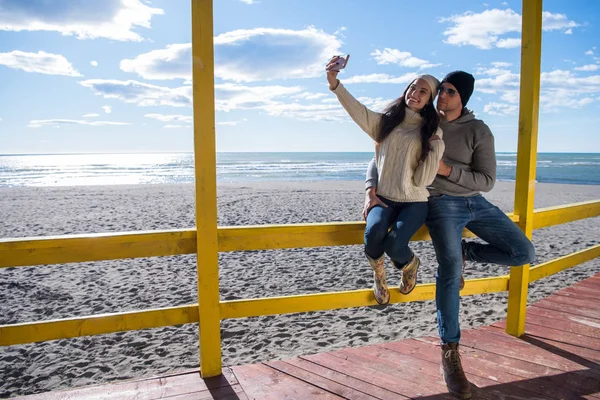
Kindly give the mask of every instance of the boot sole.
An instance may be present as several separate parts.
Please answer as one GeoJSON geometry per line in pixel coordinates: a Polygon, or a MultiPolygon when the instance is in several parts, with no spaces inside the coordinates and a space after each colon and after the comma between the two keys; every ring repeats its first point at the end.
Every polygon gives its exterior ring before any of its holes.
{"type": "MultiPolygon", "coordinates": [[[[453,396],[462,400],[466,400],[471,399],[472,395],[472,393],[464,394],[460,394],[462,393],[452,391],[449,386],[446,385],[448,392],[453,396]]],[[[442,377],[443,380],[444,378],[444,384],[445,382],[444,372],[442,367],[440,367],[440,373],[442,377]]]]}
{"type": "Polygon", "coordinates": [[[388,290],[386,286],[386,289],[388,293],[388,297],[387,302],[380,302],[375,294],[375,288],[373,288],[374,293],[374,297],[376,301],[379,305],[388,305],[390,301],[391,295],[390,297],[389,288],[388,290]]]}

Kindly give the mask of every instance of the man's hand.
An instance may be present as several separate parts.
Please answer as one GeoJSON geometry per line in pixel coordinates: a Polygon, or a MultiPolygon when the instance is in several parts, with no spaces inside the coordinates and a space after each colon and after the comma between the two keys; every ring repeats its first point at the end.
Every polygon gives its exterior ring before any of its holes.
{"type": "Polygon", "coordinates": [[[437,173],[438,174],[447,177],[449,177],[452,170],[452,167],[444,163],[443,160],[440,160],[439,163],[439,167],[437,173]]]}
{"type": "Polygon", "coordinates": [[[366,220],[369,210],[376,205],[380,205],[387,208],[387,205],[380,200],[376,195],[376,188],[372,187],[367,189],[365,195],[365,201],[363,210],[362,214],[364,219],[366,220]]]}

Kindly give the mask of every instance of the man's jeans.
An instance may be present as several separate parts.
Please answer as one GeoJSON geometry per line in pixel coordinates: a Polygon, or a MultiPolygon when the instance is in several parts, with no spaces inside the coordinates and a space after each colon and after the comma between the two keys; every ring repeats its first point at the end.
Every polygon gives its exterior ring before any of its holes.
{"type": "Polygon", "coordinates": [[[459,311],[460,300],[459,291],[462,272],[463,252],[461,244],[462,233],[464,226],[488,244],[467,242],[464,249],[467,260],[478,262],[517,266],[531,263],[535,256],[535,250],[532,243],[518,227],[497,207],[490,203],[481,195],[470,197],[458,197],[446,195],[430,196],[428,215],[426,223],[432,239],[439,265],[436,276],[436,299],[439,333],[442,344],[460,342],[459,311]]]}
{"type": "Polygon", "coordinates": [[[397,267],[401,268],[411,260],[412,252],[408,245],[410,239],[425,222],[427,216],[428,202],[421,202],[401,203],[392,201],[382,197],[378,196],[388,207],[384,207],[380,205],[375,206],[369,210],[366,221],[366,226],[364,238],[365,242],[365,251],[368,256],[373,259],[379,259],[385,252],[391,259],[397,267]]]}

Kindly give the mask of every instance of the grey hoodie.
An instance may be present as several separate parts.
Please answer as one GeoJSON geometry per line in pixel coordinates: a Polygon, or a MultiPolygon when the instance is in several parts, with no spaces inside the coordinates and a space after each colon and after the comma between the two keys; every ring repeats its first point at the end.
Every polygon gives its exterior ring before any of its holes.
{"type": "MultiPolygon", "coordinates": [[[[483,121],[476,119],[473,113],[465,109],[462,115],[456,120],[449,122],[442,119],[440,123],[440,127],[444,133],[443,138],[445,149],[443,160],[446,164],[452,167],[452,171],[449,177],[438,175],[428,189],[431,195],[438,195],[443,194],[466,197],[489,191],[493,188],[496,178],[496,164],[494,138],[489,128],[483,121]]],[[[367,170],[366,183],[366,188],[377,187],[378,173],[374,160],[372,160],[367,170]]]]}

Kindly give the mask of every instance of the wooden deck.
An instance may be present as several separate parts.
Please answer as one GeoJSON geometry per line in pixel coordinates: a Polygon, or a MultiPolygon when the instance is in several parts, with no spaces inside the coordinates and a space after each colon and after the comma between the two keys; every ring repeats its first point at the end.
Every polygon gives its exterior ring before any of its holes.
{"type": "MultiPolygon", "coordinates": [[[[203,380],[197,370],[153,378],[27,396],[26,399],[240,399],[403,399],[415,397],[430,399],[453,398],[448,395],[439,371],[440,351],[437,337],[425,337],[300,357],[286,360],[224,368],[222,376],[203,380]]],[[[473,387],[473,399],[567,399],[600,398],[600,274],[558,292],[528,308],[526,334],[521,338],[514,338],[504,333],[504,321],[485,327],[463,331],[461,345],[463,364],[473,387]]]]}

